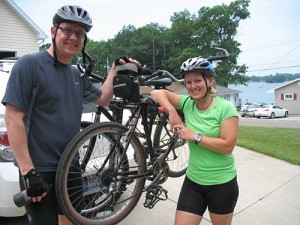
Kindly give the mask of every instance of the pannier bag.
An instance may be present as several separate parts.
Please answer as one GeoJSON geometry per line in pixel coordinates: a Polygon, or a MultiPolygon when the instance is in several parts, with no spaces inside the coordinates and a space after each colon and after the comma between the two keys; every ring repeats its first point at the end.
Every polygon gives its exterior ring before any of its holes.
{"type": "Polygon", "coordinates": [[[140,94],[139,85],[137,81],[135,81],[136,76],[137,78],[138,72],[138,66],[132,63],[125,63],[127,64],[117,66],[117,75],[114,77],[113,82],[113,90],[115,97],[123,98],[124,99],[130,102],[138,102],[140,98],[140,94]]]}

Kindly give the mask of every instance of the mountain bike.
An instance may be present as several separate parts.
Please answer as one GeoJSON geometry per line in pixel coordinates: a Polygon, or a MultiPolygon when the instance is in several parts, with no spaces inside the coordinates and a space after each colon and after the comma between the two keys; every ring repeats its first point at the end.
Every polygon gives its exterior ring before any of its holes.
{"type": "MultiPolygon", "coordinates": [[[[128,120],[124,125],[117,122],[106,122],[94,123],[85,128],[73,138],[66,148],[62,156],[58,167],[56,181],[56,187],[57,197],[64,214],[75,224],[98,225],[102,224],[107,225],[116,224],[123,220],[134,208],[142,195],[145,191],[145,200],[143,204],[146,208],[153,208],[159,200],[168,200],[168,192],[161,185],[170,177],[170,164],[167,159],[179,157],[174,151],[178,145],[183,144],[178,135],[173,133],[167,144],[162,147],[161,136],[152,139],[153,126],[158,125],[165,128],[165,124],[157,124],[157,121],[161,121],[161,115],[166,115],[164,109],[152,101],[150,97],[145,97],[141,96],[137,101],[120,101],[121,109],[128,109],[132,112],[128,120]],[[76,176],[81,180],[79,188],[69,184],[70,180],[76,173],[80,174],[76,176]],[[77,189],[76,199],[69,193],[73,192],[77,189]],[[144,132],[138,132],[142,126],[144,132]],[[154,147],[155,139],[158,147],[154,147]]],[[[179,171],[185,170],[189,155],[185,155],[186,158],[179,167],[179,171]]]]}

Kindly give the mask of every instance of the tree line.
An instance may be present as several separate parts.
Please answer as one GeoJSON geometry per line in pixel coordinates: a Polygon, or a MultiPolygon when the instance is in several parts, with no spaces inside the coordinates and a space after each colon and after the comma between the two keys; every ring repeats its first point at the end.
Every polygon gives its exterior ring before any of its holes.
{"type": "MultiPolygon", "coordinates": [[[[182,62],[189,58],[197,56],[206,57],[223,54],[215,48],[223,48],[227,50],[229,54],[228,60],[220,63],[216,69],[217,79],[218,84],[226,87],[230,84],[245,84],[250,79],[245,75],[247,68],[246,64],[240,65],[237,64],[237,59],[240,53],[240,44],[235,38],[240,21],[247,19],[250,15],[248,9],[250,0],[236,0],[227,5],[223,4],[210,7],[201,7],[196,14],[192,14],[187,10],[173,13],[170,19],[171,23],[171,28],[155,23],[151,23],[139,28],[132,25],[125,25],[112,39],[97,41],[89,39],[85,50],[95,59],[96,63],[94,68],[94,72],[104,76],[107,72],[112,61],[117,57],[127,55],[138,60],[153,71],[160,69],[166,69],[176,77],[179,73],[179,68],[182,62]]],[[[78,54],[72,63],[82,62],[81,54],[78,54]]],[[[48,44],[41,46],[41,49],[45,49],[50,45],[48,44]]]]}
{"type": "Polygon", "coordinates": [[[274,75],[260,76],[251,76],[250,81],[253,82],[258,82],[275,83],[281,83],[290,81],[294,80],[298,78],[300,78],[300,73],[293,74],[283,73],[278,73],[274,75]]]}

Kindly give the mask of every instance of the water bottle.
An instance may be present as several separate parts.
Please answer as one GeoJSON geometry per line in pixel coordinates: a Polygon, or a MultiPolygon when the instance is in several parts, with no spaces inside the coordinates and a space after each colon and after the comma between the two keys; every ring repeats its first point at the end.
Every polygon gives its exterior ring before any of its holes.
{"type": "Polygon", "coordinates": [[[26,191],[27,190],[24,190],[14,195],[13,198],[14,202],[16,206],[21,207],[26,206],[24,205],[28,204],[32,202],[32,199],[31,198],[27,196],[26,191]]]}

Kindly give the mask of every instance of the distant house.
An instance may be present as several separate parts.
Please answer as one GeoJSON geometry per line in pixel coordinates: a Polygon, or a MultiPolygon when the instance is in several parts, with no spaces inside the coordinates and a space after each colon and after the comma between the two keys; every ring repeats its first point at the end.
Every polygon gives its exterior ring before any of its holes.
{"type": "Polygon", "coordinates": [[[216,90],[217,88],[217,93],[214,95],[219,96],[220,96],[229,101],[233,103],[234,106],[238,108],[239,107],[241,106],[241,99],[239,97],[239,93],[241,93],[241,91],[236,90],[221,86],[217,85],[216,90]]]}
{"type": "Polygon", "coordinates": [[[277,87],[268,91],[268,93],[274,93],[275,95],[275,104],[287,109],[289,112],[289,114],[300,114],[300,78],[294,80],[277,87]]]}
{"type": "MultiPolygon", "coordinates": [[[[216,87],[217,91],[216,96],[220,96],[229,101],[236,107],[240,107],[241,105],[241,101],[238,94],[242,92],[237,90],[232,89],[217,85],[216,87]]],[[[173,85],[166,87],[170,90],[175,92],[179,94],[187,95],[187,92],[185,87],[183,84],[174,82],[174,83],[171,84],[173,85]]],[[[142,86],[140,88],[141,93],[144,94],[148,94],[152,90],[150,87],[142,86]]]]}
{"type": "Polygon", "coordinates": [[[11,0],[0,0],[0,31],[0,59],[8,57],[20,57],[24,55],[39,51],[39,44],[43,42],[47,37],[47,36],[27,15],[11,0]]]}

